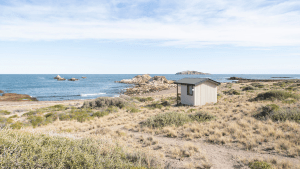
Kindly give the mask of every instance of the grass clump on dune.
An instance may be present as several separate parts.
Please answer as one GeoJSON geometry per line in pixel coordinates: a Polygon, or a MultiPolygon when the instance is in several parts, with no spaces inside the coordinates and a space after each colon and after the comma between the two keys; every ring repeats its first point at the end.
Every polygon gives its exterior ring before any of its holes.
{"type": "Polygon", "coordinates": [[[182,113],[176,112],[167,112],[169,113],[159,114],[149,118],[141,125],[146,126],[152,128],[161,128],[167,126],[171,126],[173,125],[177,127],[193,121],[202,122],[209,121],[215,118],[215,117],[206,113],[200,112],[194,114],[190,114],[190,115],[182,113]]]}
{"type": "Polygon", "coordinates": [[[153,101],[154,99],[151,97],[132,97],[135,99],[141,102],[153,101]]]}
{"type": "Polygon", "coordinates": [[[258,94],[256,98],[252,99],[255,101],[262,100],[272,100],[270,101],[279,100],[284,100],[290,98],[292,98],[298,100],[300,98],[299,95],[291,93],[286,91],[278,90],[272,90],[274,91],[270,91],[258,94]]]}
{"type": "Polygon", "coordinates": [[[75,139],[60,137],[53,137],[41,134],[29,133],[10,130],[0,130],[0,168],[60,168],[64,169],[73,168],[132,168],[155,167],[155,161],[147,155],[140,153],[128,153],[120,146],[105,140],[87,139],[75,139]]]}
{"type": "Polygon", "coordinates": [[[94,100],[90,101],[88,101],[84,102],[84,103],[82,107],[83,108],[92,108],[92,109],[96,108],[100,108],[112,106],[117,106],[115,107],[121,108],[126,107],[124,106],[128,105],[128,101],[122,98],[116,97],[112,98],[108,97],[101,97],[94,100]]]}
{"type": "Polygon", "coordinates": [[[278,105],[274,104],[269,104],[271,105],[267,105],[260,108],[260,113],[254,115],[257,119],[266,120],[266,119],[270,119],[274,121],[286,121],[286,120],[298,122],[300,123],[300,110],[297,108],[280,108],[278,105]]]}
{"type": "Polygon", "coordinates": [[[227,91],[223,91],[224,94],[229,95],[240,95],[240,92],[236,90],[232,89],[231,89],[227,91]]]}
{"type": "Polygon", "coordinates": [[[0,110],[0,115],[10,115],[12,113],[6,110],[0,110]]]}

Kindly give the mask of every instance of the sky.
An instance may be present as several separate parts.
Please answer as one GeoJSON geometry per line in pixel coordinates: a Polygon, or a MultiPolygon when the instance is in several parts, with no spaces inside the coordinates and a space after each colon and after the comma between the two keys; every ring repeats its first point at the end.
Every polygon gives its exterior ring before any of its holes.
{"type": "Polygon", "coordinates": [[[0,74],[142,74],[146,73],[155,74],[174,74],[181,71],[192,70],[216,74],[300,74],[300,0],[294,0],[175,0],[63,0],[0,0],[0,74]]]}

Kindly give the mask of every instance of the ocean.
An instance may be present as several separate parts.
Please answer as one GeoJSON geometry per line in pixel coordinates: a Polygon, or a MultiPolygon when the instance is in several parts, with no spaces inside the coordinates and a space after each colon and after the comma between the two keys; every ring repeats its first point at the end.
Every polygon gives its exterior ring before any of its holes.
{"type": "MultiPolygon", "coordinates": [[[[6,93],[10,93],[27,94],[33,97],[35,97],[40,101],[48,101],[69,100],[92,99],[99,97],[104,97],[106,96],[111,97],[118,96],[127,88],[131,86],[127,84],[115,83],[115,81],[119,81],[123,79],[131,79],[138,74],[60,74],[60,76],[67,79],[74,78],[80,79],[77,81],[57,81],[54,77],[58,74],[0,74],[0,90],[2,90],[6,93]],[[81,78],[82,76],[87,77],[86,79],[81,78]]],[[[150,74],[151,77],[156,76],[165,76],[169,80],[177,80],[188,77],[189,78],[210,78],[219,82],[232,82],[226,79],[233,76],[251,79],[274,79],[271,77],[291,77],[291,79],[300,79],[300,74],[223,74],[201,75],[186,75],[164,74],[150,74]]]]}

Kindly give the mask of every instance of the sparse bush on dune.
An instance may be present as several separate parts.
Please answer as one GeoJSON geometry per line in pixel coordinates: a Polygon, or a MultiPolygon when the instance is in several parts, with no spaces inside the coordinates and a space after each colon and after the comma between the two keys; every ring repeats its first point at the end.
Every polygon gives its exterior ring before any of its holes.
{"type": "Polygon", "coordinates": [[[97,108],[101,108],[105,107],[114,106],[121,108],[125,107],[128,103],[128,101],[122,98],[116,97],[110,98],[112,97],[101,97],[94,100],[90,101],[88,101],[84,102],[84,103],[82,107],[83,108],[93,108],[91,109],[97,108]]]}
{"type": "Polygon", "coordinates": [[[215,118],[215,117],[207,113],[201,112],[196,113],[194,114],[190,114],[190,115],[182,113],[174,112],[167,112],[169,113],[159,114],[158,115],[148,118],[144,123],[143,121],[142,126],[146,126],[152,128],[161,128],[167,126],[173,126],[171,125],[177,126],[181,126],[185,124],[186,123],[194,121],[201,122],[209,121],[215,118]]]}
{"type": "Polygon", "coordinates": [[[0,115],[10,115],[12,113],[6,110],[0,110],[0,115]]]}
{"type": "Polygon", "coordinates": [[[247,87],[243,87],[242,91],[244,91],[255,90],[255,88],[250,86],[245,86],[247,87]]]}
{"type": "Polygon", "coordinates": [[[132,97],[135,99],[141,102],[153,101],[154,99],[151,97],[145,97],[147,98],[143,97],[132,97]]]}
{"type": "Polygon", "coordinates": [[[168,112],[170,113],[159,114],[155,116],[151,117],[145,122],[142,124],[145,126],[153,128],[161,128],[167,126],[173,125],[178,126],[180,126],[192,120],[190,118],[187,114],[175,112],[168,112]]]}
{"type": "Polygon", "coordinates": [[[263,84],[259,83],[252,83],[250,84],[254,87],[260,88],[264,88],[265,86],[263,84]]]}
{"type": "Polygon", "coordinates": [[[73,139],[61,137],[51,137],[46,135],[10,130],[0,130],[0,168],[60,168],[64,169],[73,168],[129,168],[134,167],[139,168],[148,167],[153,168],[157,167],[154,158],[142,153],[131,153],[127,152],[119,145],[105,140],[87,139],[73,139]]]}
{"type": "Polygon", "coordinates": [[[262,100],[268,100],[272,101],[277,100],[284,100],[290,98],[292,98],[298,100],[300,97],[299,95],[291,93],[286,91],[278,90],[272,90],[274,91],[270,91],[258,94],[256,98],[252,99],[255,101],[262,100]]]}
{"type": "Polygon", "coordinates": [[[240,95],[240,92],[236,91],[238,90],[231,89],[227,91],[223,91],[224,94],[229,95],[240,95]]]}
{"type": "Polygon", "coordinates": [[[274,104],[270,104],[272,105],[263,106],[260,110],[261,112],[253,116],[255,117],[262,120],[271,119],[274,121],[284,121],[288,120],[291,121],[300,122],[300,110],[297,108],[279,108],[279,106],[274,104]]]}
{"type": "Polygon", "coordinates": [[[189,115],[189,116],[193,121],[202,122],[210,121],[216,118],[215,117],[215,116],[212,115],[206,112],[197,112],[199,113],[189,115]]]}

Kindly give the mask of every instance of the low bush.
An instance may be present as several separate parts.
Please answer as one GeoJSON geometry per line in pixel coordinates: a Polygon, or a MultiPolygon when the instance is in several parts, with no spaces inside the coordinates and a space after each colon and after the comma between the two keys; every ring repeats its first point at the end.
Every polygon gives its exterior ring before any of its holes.
{"type": "Polygon", "coordinates": [[[14,116],[10,116],[9,118],[18,118],[20,116],[16,115],[12,115],[14,116]]]}
{"type": "Polygon", "coordinates": [[[297,108],[279,108],[279,106],[278,106],[274,104],[270,105],[264,106],[260,109],[261,112],[253,116],[255,117],[262,120],[270,119],[274,121],[284,121],[288,120],[291,121],[300,122],[300,110],[297,108]]]}
{"type": "Polygon", "coordinates": [[[21,122],[16,122],[12,124],[9,126],[13,129],[21,129],[23,127],[23,123],[21,122]]]}
{"type": "Polygon", "coordinates": [[[278,90],[272,90],[274,91],[270,91],[263,93],[258,94],[256,98],[252,99],[255,101],[262,100],[272,100],[270,101],[279,100],[284,100],[290,98],[292,98],[298,100],[300,98],[299,95],[291,93],[286,91],[278,90]]]}
{"type": "Polygon", "coordinates": [[[271,165],[268,163],[264,161],[253,161],[255,162],[250,162],[249,165],[250,169],[272,169],[271,165]]]}
{"type": "Polygon", "coordinates": [[[92,114],[94,115],[91,116],[96,117],[103,117],[109,114],[109,112],[105,111],[98,111],[92,114]]]}
{"type": "Polygon", "coordinates": [[[0,168],[65,168],[63,169],[71,168],[145,168],[159,168],[160,166],[156,163],[155,159],[148,155],[140,152],[130,153],[120,146],[110,141],[105,140],[87,139],[74,139],[62,137],[53,137],[41,134],[21,132],[12,130],[0,130],[0,144],[1,142],[0,151],[0,168]]]}
{"type": "Polygon", "coordinates": [[[122,98],[118,97],[112,97],[114,98],[108,97],[101,97],[99,98],[98,98],[92,101],[88,101],[84,102],[83,106],[81,107],[84,108],[101,108],[105,107],[114,106],[121,108],[126,107],[124,106],[128,105],[128,101],[122,98]]]}
{"type": "Polygon", "coordinates": [[[250,86],[247,86],[243,88],[242,91],[244,91],[255,90],[255,88],[250,86]]]}
{"type": "Polygon", "coordinates": [[[136,113],[141,111],[137,108],[135,107],[127,107],[127,111],[132,113],[136,113]]]}
{"type": "Polygon", "coordinates": [[[34,128],[38,126],[41,126],[43,123],[45,119],[44,117],[40,116],[30,116],[27,118],[31,124],[34,128]]]}
{"type": "Polygon", "coordinates": [[[151,97],[145,97],[147,98],[143,97],[132,97],[135,99],[141,102],[153,101],[154,99],[151,97]]]}
{"type": "Polygon", "coordinates": [[[227,91],[223,91],[224,94],[229,95],[240,95],[240,92],[236,91],[238,90],[231,89],[227,91]]]}
{"type": "Polygon", "coordinates": [[[143,121],[142,126],[146,126],[152,128],[161,128],[167,126],[173,126],[171,125],[177,126],[181,126],[185,124],[186,123],[194,121],[201,122],[203,122],[211,120],[215,118],[215,117],[207,113],[199,112],[195,114],[190,114],[190,115],[182,113],[174,112],[167,112],[169,113],[159,114],[158,115],[148,118],[144,123],[143,121]]]}
{"type": "Polygon", "coordinates": [[[8,126],[12,123],[13,123],[13,119],[9,118],[1,117],[0,115],[0,129],[8,126]]]}
{"type": "Polygon", "coordinates": [[[199,113],[189,115],[189,116],[193,121],[202,122],[210,121],[216,118],[215,117],[215,116],[212,115],[206,112],[197,112],[199,113]]]}
{"type": "Polygon", "coordinates": [[[264,88],[264,85],[260,83],[252,83],[250,84],[254,87],[260,88],[264,88]]]}
{"type": "Polygon", "coordinates": [[[152,104],[147,106],[149,109],[155,109],[156,108],[160,109],[164,106],[162,104],[157,101],[156,102],[152,102],[152,104]]]}
{"type": "Polygon", "coordinates": [[[282,103],[291,104],[297,103],[296,102],[296,100],[292,99],[286,99],[288,100],[283,100],[282,103]]]}
{"type": "Polygon", "coordinates": [[[6,110],[0,110],[0,115],[10,115],[12,113],[6,110]]]}
{"type": "Polygon", "coordinates": [[[288,108],[283,108],[273,112],[268,116],[273,120],[276,121],[284,121],[288,120],[291,121],[295,121],[299,123],[300,123],[300,110],[297,108],[292,109],[288,108]]]}
{"type": "Polygon", "coordinates": [[[170,113],[159,114],[152,117],[148,118],[146,122],[142,124],[148,127],[155,128],[161,128],[167,126],[175,125],[176,126],[180,126],[192,120],[190,118],[187,114],[175,112],[168,112],[170,113]]]}

